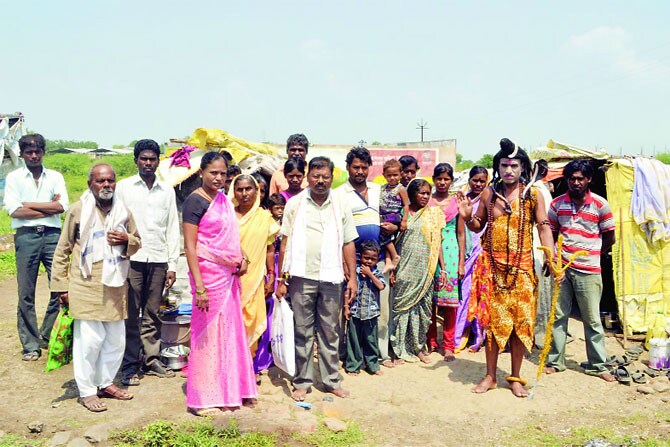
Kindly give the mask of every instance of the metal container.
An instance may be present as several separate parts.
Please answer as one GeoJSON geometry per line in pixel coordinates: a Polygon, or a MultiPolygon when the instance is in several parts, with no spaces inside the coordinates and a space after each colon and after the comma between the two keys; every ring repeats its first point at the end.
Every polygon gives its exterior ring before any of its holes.
{"type": "Polygon", "coordinates": [[[161,351],[161,360],[164,365],[173,370],[180,370],[187,366],[188,362],[188,355],[191,350],[187,347],[182,345],[178,345],[165,348],[161,351]]]}

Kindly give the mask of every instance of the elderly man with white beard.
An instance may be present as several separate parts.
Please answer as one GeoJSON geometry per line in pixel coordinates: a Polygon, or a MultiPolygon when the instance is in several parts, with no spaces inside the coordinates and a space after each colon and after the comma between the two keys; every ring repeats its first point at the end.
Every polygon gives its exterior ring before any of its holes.
{"type": "Polygon", "coordinates": [[[140,239],[136,224],[130,212],[123,203],[115,198],[116,176],[112,166],[100,163],[91,169],[88,182],[89,188],[67,214],[53,260],[51,290],[59,294],[61,304],[69,307],[71,316],[75,319],[73,330],[73,360],[74,374],[80,395],[80,402],[88,411],[99,412],[107,410],[107,406],[99,397],[129,400],[133,395],[113,384],[113,380],[122,362],[125,345],[125,327],[124,320],[127,316],[127,286],[126,281],[129,268],[129,257],[140,248],[140,239]]]}

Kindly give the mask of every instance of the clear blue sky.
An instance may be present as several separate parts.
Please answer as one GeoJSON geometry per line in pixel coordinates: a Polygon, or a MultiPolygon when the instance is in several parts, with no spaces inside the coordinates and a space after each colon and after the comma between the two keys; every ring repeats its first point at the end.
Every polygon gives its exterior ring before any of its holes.
{"type": "Polygon", "coordinates": [[[1,1],[3,55],[0,73],[0,113],[24,112],[28,126],[49,138],[93,140],[103,145],[124,144],[146,136],[160,141],[188,135],[197,127],[218,127],[249,140],[283,142],[290,133],[303,132],[315,143],[353,144],[361,139],[388,143],[419,140],[416,124],[422,117],[428,124],[426,139],[456,138],[458,151],[470,160],[497,151],[499,138],[508,137],[524,147],[536,147],[551,138],[589,148],[603,147],[615,154],[670,150],[670,36],[667,20],[670,15],[670,1],[587,1],[536,2],[532,1],[411,2],[385,1],[184,2],[180,1],[1,1]]]}

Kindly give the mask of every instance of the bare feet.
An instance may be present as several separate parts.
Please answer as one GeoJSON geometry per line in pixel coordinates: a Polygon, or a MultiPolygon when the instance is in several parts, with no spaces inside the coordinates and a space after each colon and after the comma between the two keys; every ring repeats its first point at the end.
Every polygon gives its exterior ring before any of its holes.
{"type": "Polygon", "coordinates": [[[511,382],[510,384],[510,388],[514,396],[521,398],[525,398],[529,396],[527,391],[521,383],[517,382],[511,382]]]}
{"type": "Polygon", "coordinates": [[[306,389],[302,389],[296,388],[291,395],[292,399],[298,402],[301,402],[305,400],[308,390],[306,389]]]}
{"type": "Polygon", "coordinates": [[[257,403],[257,399],[255,398],[243,398],[242,403],[243,406],[251,408],[255,408],[255,407],[257,403]]]}
{"type": "Polygon", "coordinates": [[[346,371],[347,375],[352,376],[357,376],[359,375],[359,371],[346,371]]]}
{"type": "Polygon", "coordinates": [[[449,350],[445,350],[444,357],[444,361],[449,362],[451,362],[455,360],[456,359],[453,351],[449,350]]]}
{"type": "Polygon", "coordinates": [[[394,360],[393,363],[396,366],[402,365],[406,362],[402,359],[398,358],[394,360]]]}
{"type": "Polygon", "coordinates": [[[340,387],[333,389],[329,392],[340,398],[347,398],[350,394],[350,392],[341,387],[340,387]]]}
{"type": "Polygon", "coordinates": [[[484,379],[471,389],[471,393],[482,394],[497,387],[497,383],[495,379],[488,374],[484,379]]]}
{"type": "Polygon", "coordinates": [[[614,382],[616,381],[616,377],[610,373],[608,372],[604,372],[600,374],[599,373],[598,377],[607,382],[614,382]]]}
{"type": "Polygon", "coordinates": [[[544,373],[548,375],[557,373],[559,372],[557,368],[553,367],[545,367],[543,371],[544,373]]]}
{"type": "Polygon", "coordinates": [[[395,363],[391,360],[390,359],[386,359],[380,364],[383,366],[387,368],[391,368],[395,367],[395,363]]]}
{"type": "Polygon", "coordinates": [[[373,375],[380,376],[384,374],[382,370],[381,372],[381,369],[376,371],[373,374],[373,375]]]}
{"type": "Polygon", "coordinates": [[[428,355],[422,352],[420,352],[417,356],[422,363],[427,364],[431,363],[431,361],[428,355]]]}

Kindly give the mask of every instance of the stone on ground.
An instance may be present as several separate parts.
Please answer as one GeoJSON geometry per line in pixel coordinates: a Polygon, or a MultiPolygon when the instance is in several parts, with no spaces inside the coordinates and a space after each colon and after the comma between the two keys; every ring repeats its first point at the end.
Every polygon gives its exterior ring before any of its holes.
{"type": "Polygon", "coordinates": [[[53,447],[64,445],[66,445],[71,435],[71,432],[67,431],[62,431],[54,434],[54,435],[50,441],[50,446],[53,447]]]}
{"type": "Polygon", "coordinates": [[[34,421],[27,424],[27,427],[31,433],[42,433],[46,427],[46,424],[43,423],[39,421],[34,421]]]}
{"type": "Polygon", "coordinates": [[[81,437],[78,437],[71,440],[68,445],[70,447],[91,447],[91,444],[85,439],[81,437]]]}
{"type": "Polygon", "coordinates": [[[99,424],[91,427],[84,433],[84,438],[91,443],[99,443],[107,441],[109,437],[109,430],[108,425],[104,424],[99,424]]]}
{"type": "Polygon", "coordinates": [[[346,430],[347,428],[347,424],[343,421],[339,419],[328,417],[323,420],[323,422],[327,428],[334,432],[341,432],[346,430]]]}

